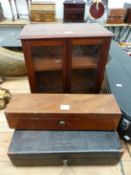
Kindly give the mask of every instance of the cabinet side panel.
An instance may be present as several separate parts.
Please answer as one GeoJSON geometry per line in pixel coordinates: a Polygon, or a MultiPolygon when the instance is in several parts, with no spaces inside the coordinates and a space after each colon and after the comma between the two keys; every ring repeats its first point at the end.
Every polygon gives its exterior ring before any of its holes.
{"type": "Polygon", "coordinates": [[[25,61],[27,70],[28,77],[30,85],[31,92],[35,92],[36,90],[36,81],[34,67],[32,62],[31,49],[30,45],[28,41],[27,39],[27,41],[23,40],[22,41],[22,46],[24,54],[25,61]]]}
{"type": "Polygon", "coordinates": [[[111,41],[111,38],[105,38],[104,42],[103,42],[100,54],[100,58],[97,71],[97,75],[95,85],[94,92],[99,93],[101,88],[102,83],[104,75],[105,67],[107,62],[109,50],[111,41]]]}

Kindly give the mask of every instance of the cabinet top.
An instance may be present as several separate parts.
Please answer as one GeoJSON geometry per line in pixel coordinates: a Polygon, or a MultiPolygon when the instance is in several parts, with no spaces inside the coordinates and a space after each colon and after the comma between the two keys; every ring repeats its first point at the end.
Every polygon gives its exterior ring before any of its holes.
{"type": "Polygon", "coordinates": [[[87,3],[83,0],[65,0],[64,3],[65,4],[85,4],[87,3]]]}
{"type": "Polygon", "coordinates": [[[56,38],[79,38],[86,37],[90,38],[101,37],[112,37],[113,35],[113,33],[109,31],[100,25],[99,24],[95,24],[81,23],[60,24],[56,23],[58,24],[29,24],[24,27],[20,35],[20,39],[39,39],[56,38]]]}

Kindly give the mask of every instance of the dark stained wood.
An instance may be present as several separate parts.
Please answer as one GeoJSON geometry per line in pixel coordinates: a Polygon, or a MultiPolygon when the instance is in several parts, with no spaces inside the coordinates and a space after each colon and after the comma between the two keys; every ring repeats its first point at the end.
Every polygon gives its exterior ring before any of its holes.
{"type": "Polygon", "coordinates": [[[64,85],[63,87],[62,81],[64,84],[63,79],[64,81],[62,74],[63,76],[63,74],[62,70],[55,70],[51,71],[40,71],[36,72],[37,86],[38,90],[37,88],[38,93],[63,93],[64,89],[63,91],[64,85]]]}
{"type": "Polygon", "coordinates": [[[41,24],[33,25],[29,25],[25,26],[20,36],[22,42],[26,63],[31,90],[31,92],[43,92],[50,93],[54,92],[75,93],[99,93],[101,86],[102,81],[105,67],[107,60],[111,37],[113,36],[112,33],[97,24],[80,24],[47,24],[43,25],[41,24]],[[96,53],[88,54],[88,51],[93,47],[98,47],[98,51],[96,53]],[[74,48],[78,50],[78,55],[77,52],[74,55],[74,48]],[[54,79],[56,79],[56,83],[54,83],[54,79]],[[92,75],[89,74],[92,72],[92,75]]]}
{"type": "Polygon", "coordinates": [[[119,108],[112,95],[84,95],[62,94],[15,94],[12,98],[5,111],[8,123],[11,128],[24,129],[34,129],[55,130],[116,130],[118,125],[121,113],[119,108]]]}
{"type": "Polygon", "coordinates": [[[103,44],[104,40],[105,39],[101,37],[99,38],[94,38],[92,35],[92,38],[86,38],[82,39],[84,38],[79,39],[81,38],[77,39],[72,39],[72,44],[75,45],[90,45],[103,44]]]}
{"type": "Polygon", "coordinates": [[[131,7],[127,9],[127,12],[125,20],[126,23],[131,24],[131,7]]]}
{"type": "Polygon", "coordinates": [[[73,0],[75,1],[69,0],[65,0],[64,3],[65,4],[77,4],[82,5],[80,4],[85,4],[85,1],[83,0],[73,0]]]}
{"type": "Polygon", "coordinates": [[[85,1],[81,0],[65,0],[64,3],[64,22],[84,22],[85,5],[85,1]]]}

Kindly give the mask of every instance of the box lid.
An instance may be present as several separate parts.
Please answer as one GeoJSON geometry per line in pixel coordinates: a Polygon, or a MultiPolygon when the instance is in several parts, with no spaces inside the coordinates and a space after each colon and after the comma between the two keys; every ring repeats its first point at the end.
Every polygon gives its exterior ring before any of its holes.
{"type": "Polygon", "coordinates": [[[83,0],[65,0],[64,3],[65,4],[85,4],[87,3],[83,0]]]}
{"type": "Polygon", "coordinates": [[[55,5],[55,3],[51,1],[35,1],[30,3],[32,4],[30,5],[55,5]]]}
{"type": "MultiPolygon", "coordinates": [[[[55,154],[66,153],[66,154],[71,153],[92,153],[105,152],[103,153],[110,152],[120,152],[122,148],[119,138],[116,132],[112,131],[61,131],[32,131],[28,130],[24,131],[20,130],[15,130],[9,149],[9,154],[33,154],[47,154],[45,155],[52,154],[53,157],[53,153],[55,154]]],[[[83,155],[84,158],[84,154],[83,155]]]]}
{"type": "Polygon", "coordinates": [[[20,114],[18,113],[37,114],[87,114],[96,114],[94,113],[103,114],[116,114],[120,115],[121,113],[113,95],[106,95],[98,94],[100,95],[92,94],[43,94],[14,94],[12,98],[5,111],[8,114],[14,113],[20,114]]]}

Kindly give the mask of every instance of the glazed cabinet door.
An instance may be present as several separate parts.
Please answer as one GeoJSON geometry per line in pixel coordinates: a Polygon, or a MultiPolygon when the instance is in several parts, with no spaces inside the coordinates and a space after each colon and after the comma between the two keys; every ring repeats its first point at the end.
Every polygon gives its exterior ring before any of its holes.
{"type": "Polygon", "coordinates": [[[66,88],[65,83],[66,85],[66,72],[65,74],[66,68],[66,62],[64,61],[66,58],[66,48],[65,41],[61,39],[61,40],[56,39],[58,40],[47,39],[49,40],[43,39],[45,40],[33,40],[25,41],[25,40],[22,42],[25,55],[25,59],[27,67],[28,75],[30,84],[31,92],[54,93],[60,93],[64,92],[66,88]]]}
{"type": "Polygon", "coordinates": [[[71,70],[69,73],[68,77],[70,77],[70,79],[68,82],[68,86],[70,90],[71,93],[99,93],[100,91],[101,86],[104,72],[105,66],[107,61],[108,49],[109,40],[108,39],[100,38],[95,38],[97,39],[91,38],[87,38],[89,39],[74,39],[70,41],[69,42],[68,44],[71,50],[71,53],[69,53],[69,60],[71,60],[69,66],[70,66],[69,70],[71,70]],[[107,48],[104,47],[107,46],[107,48]]]}

